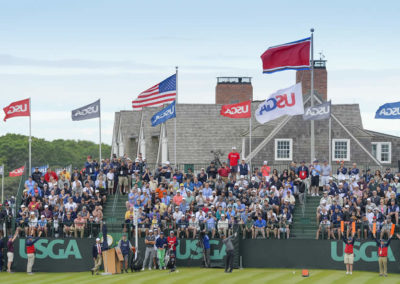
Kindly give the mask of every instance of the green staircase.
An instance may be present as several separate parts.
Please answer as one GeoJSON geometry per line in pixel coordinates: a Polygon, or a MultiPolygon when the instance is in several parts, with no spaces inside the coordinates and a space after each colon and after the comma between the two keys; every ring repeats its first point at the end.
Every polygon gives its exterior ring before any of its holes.
{"type": "Polygon", "coordinates": [[[125,203],[128,199],[127,195],[111,195],[113,196],[108,196],[107,199],[106,207],[103,213],[103,218],[106,222],[109,225],[107,226],[109,231],[117,232],[121,232],[122,228],[121,225],[122,225],[124,221],[124,217],[126,212],[126,208],[125,203]]]}
{"type": "Polygon", "coordinates": [[[307,200],[303,209],[301,205],[296,208],[293,218],[293,223],[291,233],[296,239],[315,239],[316,232],[317,228],[316,217],[316,210],[319,205],[320,200],[321,196],[315,197],[307,196],[307,200]]]}

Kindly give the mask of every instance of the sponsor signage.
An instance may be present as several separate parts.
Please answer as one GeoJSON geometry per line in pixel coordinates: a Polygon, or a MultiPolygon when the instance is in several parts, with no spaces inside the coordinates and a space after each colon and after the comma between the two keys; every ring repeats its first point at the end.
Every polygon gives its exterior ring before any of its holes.
{"type": "Polygon", "coordinates": [[[303,115],[303,119],[306,120],[320,120],[327,119],[330,117],[331,113],[331,102],[329,101],[316,106],[310,107],[308,107],[305,111],[303,115]]]}
{"type": "Polygon", "coordinates": [[[235,104],[223,105],[221,107],[220,114],[227,117],[232,118],[250,118],[251,116],[251,100],[235,104]]]}
{"type": "Polygon", "coordinates": [[[74,110],[72,112],[71,116],[73,121],[76,121],[90,119],[100,117],[100,100],[97,101],[93,103],[74,110]]]}
{"type": "Polygon", "coordinates": [[[3,109],[5,113],[4,121],[5,121],[10,118],[20,116],[30,116],[30,101],[29,99],[26,99],[18,101],[12,103],[8,106],[4,108],[3,109]]]}
{"type": "Polygon", "coordinates": [[[9,175],[11,177],[15,177],[23,175],[25,167],[26,166],[23,166],[10,172],[9,175]]]}
{"type": "Polygon", "coordinates": [[[174,100],[173,102],[163,109],[155,114],[151,119],[151,123],[153,127],[159,124],[163,123],[168,120],[176,117],[176,113],[175,102],[174,100]]]}
{"type": "Polygon", "coordinates": [[[381,106],[379,108],[376,113],[375,118],[378,119],[400,119],[400,102],[396,102],[394,103],[388,103],[381,106]]]}
{"type": "Polygon", "coordinates": [[[304,113],[304,108],[303,103],[301,82],[295,85],[285,89],[279,90],[273,94],[267,99],[259,105],[256,111],[256,118],[259,123],[263,124],[271,120],[273,120],[284,115],[290,115],[290,116],[302,114],[304,113]]]}

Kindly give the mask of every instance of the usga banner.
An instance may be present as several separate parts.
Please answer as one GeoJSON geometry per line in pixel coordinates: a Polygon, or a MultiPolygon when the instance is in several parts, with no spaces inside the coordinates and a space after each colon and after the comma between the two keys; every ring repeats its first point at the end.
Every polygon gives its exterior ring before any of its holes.
{"type": "Polygon", "coordinates": [[[378,119],[400,119],[400,102],[396,102],[394,103],[388,103],[381,106],[379,108],[376,113],[375,118],[378,119]]]}
{"type": "Polygon", "coordinates": [[[251,116],[251,100],[250,100],[243,102],[234,104],[224,105],[221,106],[220,114],[227,117],[232,118],[250,118],[251,116]]]}
{"type": "Polygon", "coordinates": [[[151,119],[151,123],[153,127],[159,124],[163,123],[168,120],[176,117],[176,114],[175,101],[174,101],[166,107],[161,110],[154,115],[153,116],[151,119]]]}
{"type": "Polygon", "coordinates": [[[304,109],[302,93],[302,87],[301,82],[297,84],[285,89],[279,90],[271,95],[269,98],[259,105],[256,111],[256,118],[259,123],[263,124],[284,115],[288,115],[290,116],[304,114],[304,109]]]}
{"type": "Polygon", "coordinates": [[[22,176],[24,172],[25,168],[25,166],[23,166],[19,168],[14,170],[9,173],[9,176],[12,177],[22,176]]]}
{"type": "Polygon", "coordinates": [[[100,117],[100,99],[95,102],[77,109],[73,110],[72,111],[71,117],[73,121],[76,121],[90,119],[100,117]]]}
{"type": "Polygon", "coordinates": [[[320,120],[327,119],[330,117],[331,113],[331,102],[329,101],[312,107],[308,107],[305,111],[303,115],[303,119],[306,120],[320,120]]]}

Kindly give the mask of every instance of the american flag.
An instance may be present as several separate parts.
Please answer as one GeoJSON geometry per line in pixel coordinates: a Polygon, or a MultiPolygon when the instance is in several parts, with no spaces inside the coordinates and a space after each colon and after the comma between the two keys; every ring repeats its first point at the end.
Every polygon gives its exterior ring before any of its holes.
{"type": "Polygon", "coordinates": [[[132,101],[133,110],[142,110],[143,107],[156,106],[160,106],[164,104],[176,100],[176,73],[158,84],[154,86],[139,94],[138,98],[132,101]]]}

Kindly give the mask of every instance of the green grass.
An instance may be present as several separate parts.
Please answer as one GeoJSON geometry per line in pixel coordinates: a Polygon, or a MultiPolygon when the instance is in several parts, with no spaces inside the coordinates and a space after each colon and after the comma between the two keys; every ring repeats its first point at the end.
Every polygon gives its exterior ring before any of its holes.
{"type": "Polygon", "coordinates": [[[88,272],[66,273],[36,273],[32,276],[25,273],[17,273],[9,274],[4,272],[0,274],[1,283],[13,284],[22,283],[27,283],[31,284],[40,283],[71,284],[78,284],[95,283],[99,284],[116,283],[182,283],[198,284],[203,283],[215,283],[228,284],[243,283],[247,284],[258,283],[325,283],[323,284],[334,283],[400,283],[400,274],[390,274],[385,278],[381,277],[375,272],[360,272],[356,271],[351,275],[346,275],[345,271],[329,270],[310,270],[310,277],[306,278],[301,277],[301,270],[295,269],[250,269],[236,270],[231,274],[224,273],[223,269],[179,268],[178,272],[172,273],[165,271],[148,271],[136,273],[102,276],[93,276],[88,272]]]}

